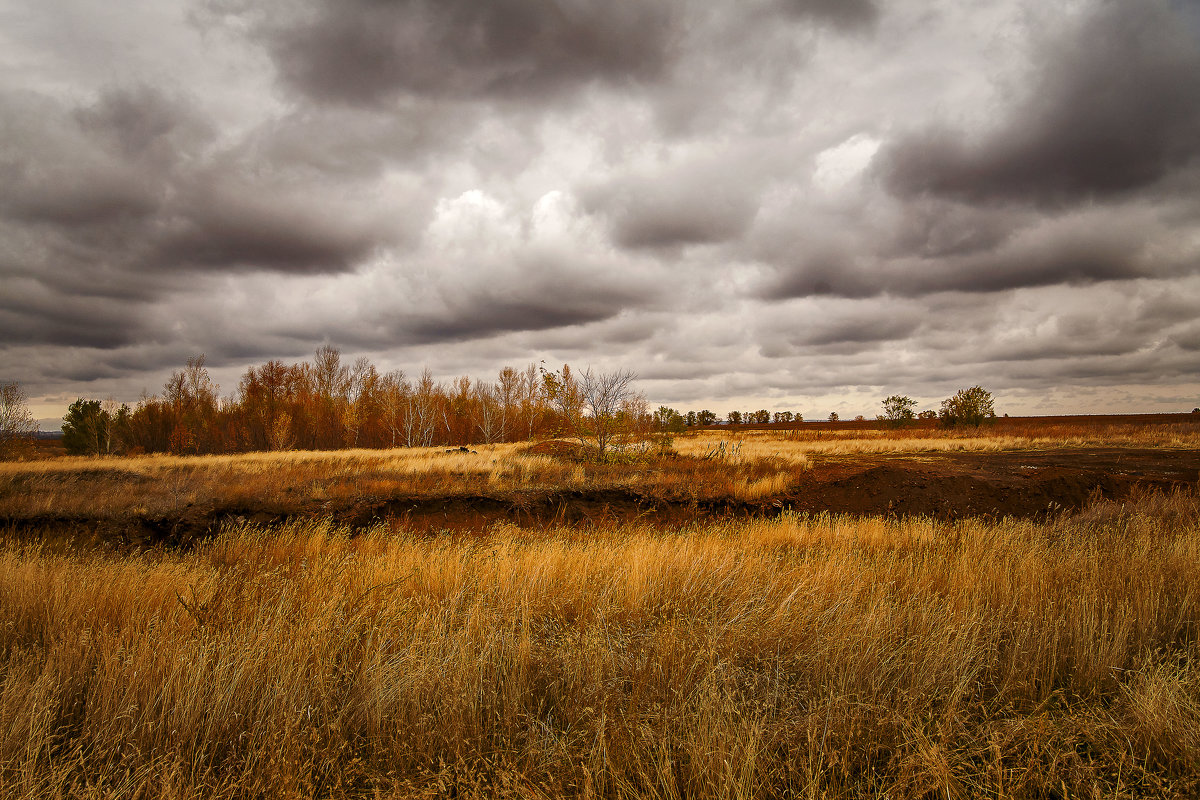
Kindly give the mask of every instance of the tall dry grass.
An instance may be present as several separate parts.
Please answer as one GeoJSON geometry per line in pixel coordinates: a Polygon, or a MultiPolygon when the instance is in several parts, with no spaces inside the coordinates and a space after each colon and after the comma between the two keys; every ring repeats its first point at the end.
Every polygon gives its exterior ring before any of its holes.
{"type": "Polygon", "coordinates": [[[1200,501],[1180,495],[1101,505],[1053,523],[865,519],[797,516],[668,532],[632,527],[586,534],[567,528],[540,535],[506,527],[479,538],[425,537],[381,528],[354,538],[319,521],[272,529],[232,528],[190,553],[152,552],[126,557],[87,551],[59,553],[14,540],[0,546],[0,790],[3,797],[864,797],[1188,797],[1200,790],[1200,501]]]}

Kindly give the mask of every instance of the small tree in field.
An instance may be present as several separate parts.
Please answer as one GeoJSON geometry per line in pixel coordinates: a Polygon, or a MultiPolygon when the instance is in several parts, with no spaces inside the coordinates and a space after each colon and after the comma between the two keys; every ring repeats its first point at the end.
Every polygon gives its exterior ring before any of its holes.
{"type": "Polygon", "coordinates": [[[900,427],[912,421],[916,418],[915,410],[917,402],[906,396],[894,395],[883,399],[883,413],[877,418],[895,427],[900,427]]]}
{"type": "Polygon", "coordinates": [[[639,396],[633,385],[637,375],[627,369],[606,373],[588,369],[581,374],[579,384],[585,415],[582,427],[589,432],[596,445],[599,459],[603,459],[614,440],[622,434],[630,433],[644,408],[637,408],[639,396]]]}
{"type": "Polygon", "coordinates": [[[943,426],[948,427],[959,425],[968,425],[977,427],[987,422],[992,422],[996,418],[992,394],[979,386],[975,386],[968,389],[960,390],[956,395],[943,401],[939,417],[943,426]]]}

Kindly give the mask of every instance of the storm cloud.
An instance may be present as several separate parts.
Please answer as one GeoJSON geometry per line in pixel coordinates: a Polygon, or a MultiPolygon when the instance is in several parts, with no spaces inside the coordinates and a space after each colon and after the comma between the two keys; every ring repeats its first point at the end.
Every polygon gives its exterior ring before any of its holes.
{"type": "Polygon", "coordinates": [[[674,21],[670,4],[638,0],[616,4],[514,0],[480,3],[469,0],[421,0],[391,3],[324,0],[314,3],[284,3],[271,5],[253,22],[276,64],[280,80],[288,89],[319,102],[343,104],[375,104],[406,94],[464,99],[536,96],[557,93],[591,80],[616,82],[652,79],[664,70],[674,21]]]}
{"type": "Polygon", "coordinates": [[[898,139],[880,157],[880,171],[889,190],[904,197],[928,193],[974,202],[1028,202],[1051,206],[1122,196],[1155,184],[1179,169],[1195,167],[1200,151],[1200,50],[1195,29],[1163,2],[1132,3],[1104,2],[1068,33],[1050,37],[1038,47],[1031,84],[1015,90],[1019,97],[998,126],[972,136],[941,123],[898,139]]]}
{"type": "Polygon", "coordinates": [[[348,0],[133,0],[102,15],[74,0],[53,9],[0,0],[0,332],[0,379],[22,381],[49,426],[76,395],[135,400],[201,351],[227,391],[250,363],[301,359],[326,342],[387,369],[431,366],[440,379],[537,361],[635,369],[650,400],[686,408],[751,408],[874,415],[881,397],[899,392],[930,405],[963,385],[985,384],[1009,413],[1158,410],[1200,391],[1200,200],[1200,16],[1189,2],[1092,0],[1062,5],[1010,0],[978,7],[911,0],[600,1],[588,0],[348,0]]]}

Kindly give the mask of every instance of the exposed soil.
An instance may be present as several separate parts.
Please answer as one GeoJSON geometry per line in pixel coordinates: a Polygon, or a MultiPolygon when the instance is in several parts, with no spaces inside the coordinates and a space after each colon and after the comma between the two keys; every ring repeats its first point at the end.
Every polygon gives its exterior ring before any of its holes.
{"type": "Polygon", "coordinates": [[[1034,451],[960,452],[849,457],[824,460],[808,473],[789,501],[796,510],[878,514],[925,515],[953,518],[964,516],[1033,517],[1082,508],[1091,498],[1124,499],[1135,491],[1195,488],[1200,480],[1200,451],[1182,450],[1109,448],[1105,449],[1057,449],[1034,451]]]}
{"type": "Polygon", "coordinates": [[[135,514],[105,518],[48,517],[0,520],[0,526],[15,534],[37,529],[39,535],[120,547],[135,547],[158,544],[186,547],[232,521],[271,524],[299,518],[328,518],[355,529],[383,523],[402,524],[413,530],[479,532],[500,521],[533,528],[565,524],[604,527],[633,520],[673,526],[708,519],[771,515],[783,510],[898,516],[921,515],[952,519],[971,516],[1041,518],[1075,510],[1098,498],[1121,500],[1139,491],[1195,489],[1200,481],[1200,451],[1110,448],[819,457],[785,494],[751,503],[728,498],[684,502],[622,490],[532,492],[506,496],[382,497],[365,495],[348,500],[275,507],[268,505],[250,508],[195,504],[166,515],[135,514]]]}

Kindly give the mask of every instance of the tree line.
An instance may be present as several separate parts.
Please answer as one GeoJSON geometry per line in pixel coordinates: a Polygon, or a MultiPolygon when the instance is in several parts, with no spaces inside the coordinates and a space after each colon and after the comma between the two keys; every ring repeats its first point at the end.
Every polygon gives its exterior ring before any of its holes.
{"type": "MultiPolygon", "coordinates": [[[[618,446],[638,445],[691,427],[716,425],[721,419],[710,410],[679,412],[664,405],[648,414],[645,399],[635,388],[633,372],[572,371],[569,365],[553,372],[533,363],[521,370],[506,366],[492,382],[461,377],[447,383],[435,381],[428,367],[412,380],[399,370],[381,374],[365,357],[345,365],[336,347],[319,347],[312,361],[286,365],[276,359],[247,369],[233,394],[222,398],[206,367],[203,355],[188,360],[186,368],[173,372],[160,394],[144,397],[135,407],[79,397],[64,416],[63,445],[71,454],[129,454],[144,453],[205,454],[271,450],[459,446],[551,438],[574,438],[603,458],[618,446]]],[[[901,426],[916,418],[938,418],[944,426],[977,425],[995,418],[991,394],[976,385],[944,401],[940,412],[915,412],[916,402],[898,394],[885,399],[881,421],[901,426]]],[[[0,458],[16,456],[28,449],[36,428],[18,384],[0,384],[0,458]]],[[[760,411],[727,413],[730,425],[802,422],[800,413],[760,411]]]]}
{"type": "Polygon", "coordinates": [[[183,369],[173,372],[160,393],[143,399],[134,407],[80,397],[64,416],[63,443],[70,454],[170,453],[201,454],[275,450],[457,446],[531,440],[548,437],[574,438],[595,448],[601,457],[626,441],[653,435],[656,420],[633,385],[636,376],[630,372],[572,371],[569,365],[553,372],[533,363],[522,369],[504,367],[493,382],[462,377],[448,382],[436,381],[428,368],[411,378],[402,370],[381,373],[365,357],[346,364],[337,348],[323,345],[311,361],[289,364],[274,360],[246,369],[232,395],[222,397],[207,368],[203,354],[189,360],[183,369]]]}

